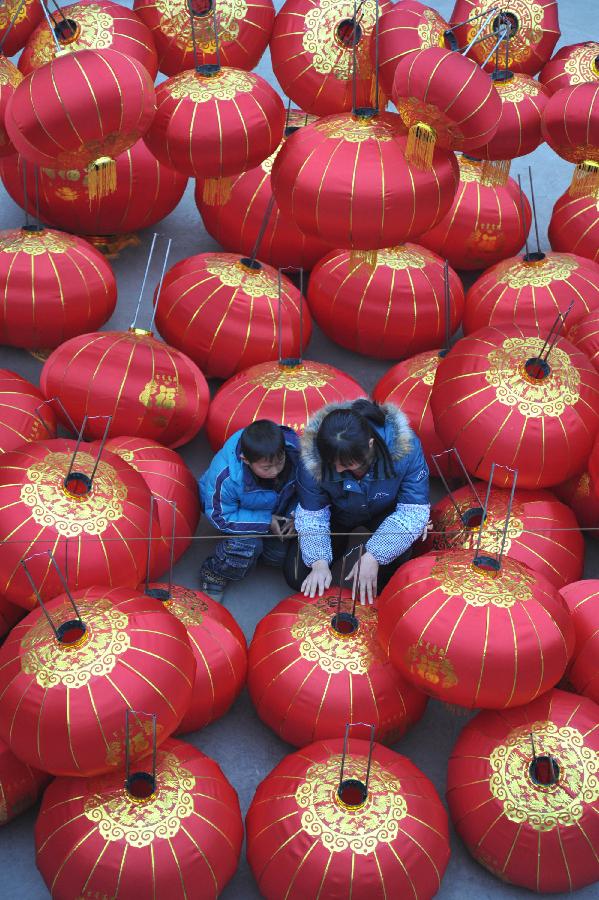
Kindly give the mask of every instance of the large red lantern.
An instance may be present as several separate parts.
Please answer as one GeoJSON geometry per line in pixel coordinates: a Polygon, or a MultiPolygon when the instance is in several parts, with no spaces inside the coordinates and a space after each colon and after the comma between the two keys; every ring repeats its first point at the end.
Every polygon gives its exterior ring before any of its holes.
{"type": "MultiPolygon", "coordinates": [[[[490,55],[497,42],[496,35],[488,33],[498,28],[500,11],[507,18],[510,28],[510,36],[508,46],[508,67],[515,72],[522,72],[532,76],[539,72],[549,59],[560,36],[557,0],[503,0],[496,8],[496,16],[491,18],[483,33],[490,34],[488,38],[473,45],[469,53],[472,58],[489,70],[493,70],[495,66],[495,54],[490,55]]],[[[459,45],[465,46],[475,39],[488,14],[493,11],[493,4],[488,0],[456,0],[451,23],[468,23],[454,29],[459,45]]],[[[505,43],[501,44],[500,54],[505,57],[505,43]]]]}
{"type": "Polygon", "coordinates": [[[599,307],[591,312],[579,318],[577,322],[570,327],[567,332],[567,338],[590,359],[594,366],[599,372],[599,307]]]}
{"type": "Polygon", "coordinates": [[[327,590],[322,597],[313,599],[297,594],[283,600],[259,622],[249,649],[248,672],[248,690],[258,715],[282,740],[300,747],[317,740],[342,736],[346,722],[353,718],[359,721],[373,723],[377,740],[389,744],[396,742],[424,713],[426,697],[402,679],[381,651],[376,638],[377,612],[374,606],[353,607],[350,590],[327,590]]]}
{"type": "MultiPolygon", "coordinates": [[[[195,668],[195,659],[182,624],[164,610],[160,602],[128,588],[91,587],[68,596],[64,594],[44,604],[52,626],[41,608],[33,611],[13,629],[0,650],[0,666],[5,680],[0,695],[0,735],[19,758],[53,775],[95,775],[123,766],[123,729],[127,706],[152,710],[157,716],[157,741],[161,744],[178,726],[191,699],[195,668]]],[[[133,757],[139,757],[144,744],[143,740],[132,745],[133,757]]]]}
{"type": "MultiPolygon", "coordinates": [[[[493,463],[518,469],[518,483],[521,488],[551,487],[583,469],[599,427],[599,375],[585,356],[566,340],[559,338],[549,356],[538,357],[545,346],[545,340],[515,326],[482,328],[457,343],[439,365],[431,397],[431,403],[436,429],[445,446],[457,449],[469,474],[488,480],[493,463]]],[[[497,475],[497,485],[504,486],[511,481],[507,472],[497,475]]]]}
{"type": "MultiPolygon", "coordinates": [[[[13,450],[30,441],[44,440],[56,437],[56,418],[51,408],[45,404],[45,398],[35,386],[17,374],[7,369],[0,369],[0,454],[13,450]]],[[[2,460],[0,455],[0,466],[2,460]]]]}
{"type": "Polygon", "coordinates": [[[384,650],[405,678],[415,686],[440,699],[459,706],[502,709],[527,703],[555,685],[563,675],[574,648],[574,629],[567,609],[558,592],[545,577],[513,559],[474,555],[470,549],[429,553],[405,563],[393,577],[379,598],[379,639],[384,650]]]}
{"type": "Polygon", "coordinates": [[[0,232],[0,291],[2,298],[0,305],[0,343],[30,349],[44,349],[53,348],[73,337],[102,326],[114,312],[117,296],[117,285],[113,271],[100,252],[83,239],[39,226],[27,226],[0,232]]]}
{"type": "Polygon", "coordinates": [[[599,707],[591,701],[556,689],[524,707],[504,712],[485,711],[478,714],[461,732],[449,762],[447,784],[447,802],[456,830],[476,860],[502,881],[543,894],[575,891],[599,879],[599,860],[596,850],[599,839],[598,816],[599,786],[596,761],[599,744],[597,725],[599,707]]]}
{"type": "Polygon", "coordinates": [[[594,82],[599,80],[599,41],[587,41],[582,43],[568,45],[561,48],[550,61],[545,64],[539,76],[539,81],[553,94],[559,90],[587,82],[594,82]]]}
{"type": "Polygon", "coordinates": [[[553,488],[556,495],[572,509],[579,525],[589,537],[599,540],[599,488],[594,488],[588,468],[553,488]]]}
{"type": "MultiPolygon", "coordinates": [[[[381,359],[397,359],[437,347],[447,334],[444,261],[434,253],[418,245],[408,243],[400,246],[378,251],[374,268],[361,261],[355,264],[349,251],[332,251],[317,264],[310,277],[308,291],[308,304],[317,323],[329,338],[347,349],[381,359]]],[[[450,335],[459,327],[463,311],[464,296],[462,284],[456,273],[450,269],[448,274],[450,321],[450,335]]]]}
{"type": "Polygon", "coordinates": [[[98,448],[83,444],[74,458],[75,441],[58,439],[31,443],[1,456],[0,475],[0,593],[10,601],[29,609],[36,605],[36,597],[20,564],[22,557],[37,554],[28,565],[43,599],[54,598],[63,588],[47,554],[51,550],[71,589],[84,588],[94,584],[136,586],[145,575],[147,559],[147,535],[150,525],[151,495],[141,475],[119,457],[111,453],[103,453],[98,463],[98,448]]]}
{"type": "Polygon", "coordinates": [[[572,197],[569,192],[564,193],[555,203],[548,231],[549,240],[553,251],[574,253],[599,263],[599,190],[594,196],[572,197]]]}
{"type": "Polygon", "coordinates": [[[43,16],[42,6],[39,0],[26,0],[21,4],[20,0],[6,0],[0,7],[0,39],[3,43],[3,52],[9,57],[14,55],[23,48],[29,36],[43,16]],[[10,25],[16,12],[16,18],[11,28],[10,25]],[[10,27],[10,33],[6,33],[10,27]]]}
{"type": "MultiPolygon", "coordinates": [[[[399,61],[404,57],[417,51],[434,47],[445,47],[447,43],[445,35],[450,27],[437,11],[415,0],[403,0],[403,2],[393,5],[381,15],[379,23],[379,39],[378,54],[380,83],[385,94],[391,95],[395,70],[399,61]]],[[[374,33],[371,39],[371,56],[374,62],[378,53],[374,33]]]]}
{"type": "Polygon", "coordinates": [[[577,165],[575,170],[569,192],[573,197],[588,196],[594,197],[599,190],[599,81],[592,83],[584,83],[558,91],[548,100],[543,113],[542,128],[544,139],[555,152],[564,159],[577,165]]]}
{"type": "Polygon", "coordinates": [[[1,641],[24,616],[27,612],[22,608],[10,603],[4,599],[0,597],[0,639],[1,641]]]}
{"type": "Polygon", "coordinates": [[[575,629],[576,643],[572,663],[568,672],[568,679],[577,693],[587,696],[595,702],[599,704],[599,670],[597,666],[597,658],[599,651],[599,579],[586,579],[566,585],[560,592],[571,613],[575,629]]]}
{"type": "MultiPolygon", "coordinates": [[[[43,367],[40,383],[46,398],[58,397],[79,429],[86,415],[111,416],[110,437],[125,435],[152,439],[171,447],[177,447],[191,440],[200,429],[207,413],[209,402],[208,386],[202,373],[187,355],[156,339],[151,332],[135,328],[123,332],[107,331],[82,335],[64,343],[51,354],[43,367]]],[[[90,439],[102,437],[105,420],[97,418],[87,421],[86,436],[90,439]]]]}
{"type": "Polygon", "coordinates": [[[190,16],[191,11],[198,60],[205,64],[217,63],[215,39],[215,14],[217,18],[220,61],[223,65],[250,71],[257,66],[268,44],[275,18],[275,13],[272,0],[194,0],[190,5],[184,0],[134,0],[133,7],[139,17],[151,31],[157,48],[160,71],[170,77],[192,67],[195,63],[190,16]]]}
{"type": "Polygon", "coordinates": [[[169,739],[157,752],[155,768],[150,755],[138,761],[124,784],[123,772],[117,772],[95,778],[60,778],[55,780],[45,795],[35,829],[37,865],[55,900],[71,900],[75,897],[167,897],[176,900],[199,896],[208,900],[216,900],[237,868],[243,837],[243,826],[237,794],[214,761],[190,745],[169,739]]]}
{"type": "Polygon", "coordinates": [[[18,62],[19,70],[25,75],[53,60],[58,52],[56,41],[63,52],[77,52],[84,49],[103,50],[110,48],[137,60],[146,68],[152,80],[156,77],[158,69],[157,55],[152,35],[136,14],[126,7],[111,0],[81,0],[75,3],[61,7],[61,12],[52,31],[46,21],[41,22],[29,37],[18,62]]]}
{"type": "Polygon", "coordinates": [[[588,464],[590,477],[594,488],[595,497],[599,499],[599,435],[594,444],[589,457],[588,464]]]}
{"type": "Polygon", "coordinates": [[[12,156],[15,152],[5,127],[5,114],[9,99],[12,97],[15,89],[22,80],[22,75],[13,63],[0,53],[0,159],[7,156],[12,156]]]}
{"type": "Polygon", "coordinates": [[[337,739],[318,742],[284,758],[257,788],[246,818],[248,861],[256,879],[260,895],[268,900],[313,900],[318,897],[375,900],[396,897],[432,898],[438,891],[450,856],[447,815],[431,782],[407,758],[377,744],[372,749],[366,741],[337,739]]]}
{"type": "Polygon", "coordinates": [[[45,773],[32,768],[15,756],[4,741],[0,740],[0,826],[5,824],[36,803],[41,793],[50,780],[49,776],[45,773]]]}
{"type": "Polygon", "coordinates": [[[156,313],[156,326],[163,337],[191,357],[208,377],[225,378],[256,363],[276,359],[279,352],[285,357],[297,357],[312,335],[310,315],[304,309],[302,334],[301,295],[289,279],[282,275],[279,293],[279,273],[271,267],[249,258],[240,258],[232,254],[212,252],[195,255],[176,263],[165,276],[156,313]]]}
{"type": "Polygon", "coordinates": [[[325,404],[357,399],[365,395],[364,389],[346,373],[327,364],[308,360],[294,359],[258,364],[235,374],[221,386],[214,396],[209,409],[206,425],[207,436],[213,450],[218,450],[232,434],[259,418],[265,418],[291,428],[301,436],[310,417],[325,404]]]}

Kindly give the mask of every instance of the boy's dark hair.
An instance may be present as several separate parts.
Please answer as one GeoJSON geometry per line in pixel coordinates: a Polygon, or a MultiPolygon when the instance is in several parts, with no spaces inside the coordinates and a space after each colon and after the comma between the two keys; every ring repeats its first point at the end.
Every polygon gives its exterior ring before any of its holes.
{"type": "Polygon", "coordinates": [[[270,461],[280,455],[285,449],[285,443],[284,434],[281,426],[269,420],[257,420],[246,427],[241,435],[240,444],[241,452],[248,462],[252,463],[264,458],[270,461]]]}
{"type": "Polygon", "coordinates": [[[382,428],[385,423],[385,414],[379,405],[365,398],[359,398],[348,407],[333,410],[324,417],[317,432],[316,444],[324,469],[332,469],[337,461],[343,466],[366,463],[369,452],[369,440],[373,438],[375,454],[383,463],[385,476],[389,477],[393,470],[393,465],[390,453],[384,441],[375,428],[382,428]]]}

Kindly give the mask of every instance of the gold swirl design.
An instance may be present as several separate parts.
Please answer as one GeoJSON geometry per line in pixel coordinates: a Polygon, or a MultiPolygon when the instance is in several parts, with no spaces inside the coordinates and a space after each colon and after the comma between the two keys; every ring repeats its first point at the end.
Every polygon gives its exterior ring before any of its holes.
{"type": "Polygon", "coordinates": [[[558,347],[553,347],[550,359],[550,374],[544,379],[532,380],[526,375],[523,367],[528,359],[537,357],[543,348],[544,342],[542,338],[528,337],[524,338],[506,338],[501,346],[489,352],[488,357],[489,367],[485,373],[485,379],[496,391],[497,400],[507,406],[517,407],[520,414],[528,418],[538,418],[545,415],[556,418],[562,416],[567,407],[575,405],[580,399],[580,374],[577,368],[573,365],[567,352],[558,347]]]}
{"type": "Polygon", "coordinates": [[[216,74],[212,76],[205,76],[193,69],[184,72],[171,79],[168,86],[168,92],[174,99],[189,99],[195,103],[234,100],[238,94],[249,93],[253,90],[256,84],[256,79],[252,74],[241,70],[223,68],[216,74]]]}
{"type": "MultiPolygon", "coordinates": [[[[385,662],[376,638],[376,631],[378,618],[376,610],[371,606],[362,607],[357,614],[360,623],[357,631],[350,635],[341,637],[331,628],[331,620],[336,611],[336,600],[324,596],[314,603],[305,603],[300,610],[296,620],[290,630],[293,638],[299,642],[299,652],[302,658],[308,661],[317,663],[324,672],[332,675],[347,672],[353,675],[362,675],[367,673],[375,662],[385,662]]],[[[342,611],[346,610],[342,602],[342,611]]]]}
{"type": "Polygon", "coordinates": [[[192,773],[182,765],[174,753],[158,751],[156,763],[156,791],[147,802],[140,803],[131,798],[119,782],[107,788],[101,779],[91,783],[90,796],[85,799],[83,811],[86,818],[97,825],[99,834],[106,842],[123,841],[129,846],[139,849],[149,846],[157,838],[165,840],[173,838],[180,830],[182,821],[194,813],[193,792],[196,782],[192,773]]]}
{"type": "MultiPolygon", "coordinates": [[[[273,299],[278,299],[278,282],[269,271],[264,268],[254,270],[242,264],[239,260],[228,255],[215,253],[210,255],[206,265],[206,272],[218,278],[225,286],[241,288],[246,295],[253,298],[266,297],[273,299]]],[[[285,290],[283,286],[283,296],[285,296],[285,290]]]]}
{"type": "MultiPolygon", "coordinates": [[[[20,645],[22,651],[21,662],[22,671],[35,677],[38,685],[47,689],[61,685],[72,690],[87,686],[91,679],[108,675],[114,669],[118,657],[130,649],[130,637],[127,632],[128,618],[126,614],[112,605],[108,599],[101,598],[81,604],[80,612],[86,627],[85,640],[79,645],[63,645],[56,638],[45,617],[41,616],[33,627],[26,633],[20,645]]],[[[73,619],[72,605],[66,600],[52,611],[53,620],[60,623],[73,619]]]]}
{"type": "Polygon", "coordinates": [[[521,289],[527,287],[547,287],[555,281],[566,281],[579,267],[577,261],[564,254],[554,253],[537,262],[523,262],[519,257],[516,262],[508,261],[496,267],[495,273],[497,282],[513,289],[521,289]]]}
{"type": "Polygon", "coordinates": [[[0,251],[8,253],[24,253],[31,256],[36,256],[51,253],[61,254],[66,252],[74,246],[73,238],[65,234],[47,230],[35,231],[27,231],[23,229],[12,229],[4,232],[0,238],[0,251]]]}
{"type": "MultiPolygon", "coordinates": [[[[301,825],[305,833],[318,839],[329,852],[349,851],[364,856],[372,854],[380,843],[392,844],[399,834],[399,824],[408,814],[407,804],[402,794],[402,786],[399,780],[374,759],[371,764],[368,795],[364,804],[359,809],[346,809],[339,801],[337,794],[341,764],[341,754],[334,754],[327,761],[315,763],[307,770],[304,782],[296,789],[295,800],[302,811],[301,825]]],[[[345,763],[345,777],[359,777],[355,770],[366,772],[367,758],[348,754],[345,763]]]]}
{"type": "Polygon", "coordinates": [[[270,175],[275,161],[278,155],[284,144],[282,141],[281,143],[274,152],[261,163],[260,167],[266,174],[270,175]]]}
{"type": "MultiPolygon", "coordinates": [[[[73,4],[68,7],[68,18],[76,22],[78,27],[78,33],[75,39],[61,44],[61,52],[75,52],[85,49],[103,50],[112,47],[114,36],[114,17],[96,4],[73,4]]],[[[52,34],[44,23],[36,32],[28,46],[33,65],[38,67],[52,61],[56,55],[56,47],[52,34]]]]}
{"type": "Polygon", "coordinates": [[[260,386],[267,390],[288,390],[294,392],[302,392],[311,387],[318,388],[326,386],[331,380],[332,376],[321,369],[315,364],[307,363],[302,363],[295,366],[284,366],[276,363],[272,369],[265,369],[248,380],[248,383],[260,386]]]}
{"type": "Polygon", "coordinates": [[[599,43],[595,42],[589,42],[583,45],[575,47],[570,53],[564,64],[564,73],[569,76],[570,85],[574,86],[589,81],[597,80],[599,77],[596,60],[599,55],[599,43]]]}
{"type": "MultiPolygon", "coordinates": [[[[20,0],[6,0],[0,6],[0,29],[4,30],[11,22],[16,10],[19,5],[20,0]]],[[[32,0],[32,2],[24,2],[20,7],[15,20],[15,25],[23,21],[33,6],[34,8],[36,0],[32,0]]]]}
{"type": "Polygon", "coordinates": [[[520,74],[515,73],[512,78],[506,81],[495,81],[494,84],[496,89],[499,93],[502,100],[512,103],[518,103],[529,97],[536,97],[541,93],[542,89],[541,85],[532,79],[520,74]]]}
{"type": "Polygon", "coordinates": [[[173,586],[171,592],[171,598],[164,604],[169,610],[181,623],[187,627],[192,627],[199,626],[203,623],[204,617],[210,608],[197,592],[181,586],[173,586]]]}
{"type": "MultiPolygon", "coordinates": [[[[303,48],[311,57],[311,66],[321,75],[331,75],[344,82],[351,77],[353,62],[353,48],[342,43],[337,36],[337,28],[342,21],[352,19],[354,14],[354,0],[320,0],[304,16],[304,33],[302,37],[303,48]]],[[[359,25],[362,31],[362,36],[356,47],[356,60],[360,78],[367,78],[372,75],[372,66],[370,58],[370,38],[376,22],[376,0],[365,0],[360,7],[359,25]]]]}
{"type": "MultiPolygon", "coordinates": [[[[190,53],[194,50],[191,35],[189,13],[186,0],[155,0],[154,5],[160,16],[160,32],[169,38],[169,43],[190,53]]],[[[246,18],[248,11],[248,0],[217,0],[219,42],[224,43],[236,41],[239,36],[241,22],[246,18]]],[[[206,54],[215,53],[214,12],[210,11],[207,15],[194,16],[195,37],[199,50],[206,54]]]]}
{"type": "MultiPolygon", "coordinates": [[[[123,503],[127,496],[127,487],[120,479],[115,469],[108,463],[101,459],[95,474],[92,489],[87,495],[72,497],[63,486],[71,458],[68,453],[52,452],[30,466],[25,475],[27,482],[21,486],[20,500],[31,509],[33,518],[38,525],[55,528],[60,536],[69,538],[81,535],[101,535],[110,523],[119,520],[123,515],[123,503]]],[[[87,452],[78,452],[77,457],[77,469],[91,472],[96,460],[87,452]]]]}
{"type": "Polygon", "coordinates": [[[517,728],[510,732],[506,744],[496,746],[488,758],[493,773],[488,784],[494,798],[502,802],[504,814],[510,821],[519,824],[525,823],[537,832],[549,832],[559,827],[572,826],[582,818],[586,805],[593,805],[599,797],[599,754],[584,744],[584,736],[575,727],[559,726],[551,721],[545,720],[517,728]],[[531,778],[529,768],[532,761],[531,746],[531,732],[533,736],[537,754],[552,756],[558,764],[560,772],[559,780],[553,785],[537,785],[531,778]]]}
{"type": "Polygon", "coordinates": [[[136,457],[134,452],[123,448],[109,447],[110,452],[114,453],[126,462],[133,468],[137,471],[139,471],[136,465],[136,457]]]}
{"type": "Polygon", "coordinates": [[[446,595],[460,597],[468,606],[481,607],[493,606],[504,609],[529,601],[532,597],[532,590],[536,577],[523,566],[506,557],[502,561],[500,570],[496,573],[483,570],[472,563],[471,553],[465,550],[462,554],[454,553],[450,554],[439,553],[431,570],[431,577],[439,581],[439,587],[446,595]]]}
{"type": "Polygon", "coordinates": [[[421,639],[407,648],[406,659],[411,672],[418,677],[432,685],[438,685],[444,688],[451,688],[459,683],[452,663],[445,648],[441,648],[433,643],[421,639]]]}
{"type": "MultiPolygon", "coordinates": [[[[473,497],[456,502],[460,513],[451,502],[435,521],[435,535],[432,541],[433,550],[441,550],[455,548],[474,549],[479,539],[479,527],[470,528],[464,525],[460,517],[474,506],[473,497]]],[[[496,495],[489,507],[481,541],[481,552],[497,554],[501,549],[507,513],[507,498],[496,495]]],[[[524,524],[521,518],[524,514],[524,506],[514,502],[509,522],[503,553],[508,554],[513,541],[518,539],[524,531],[524,524]]]]}
{"type": "Polygon", "coordinates": [[[414,248],[409,248],[404,245],[400,245],[392,248],[382,249],[377,251],[377,266],[383,266],[398,271],[412,268],[415,269],[421,269],[425,268],[430,259],[414,248]]]}
{"type": "Polygon", "coordinates": [[[445,32],[447,25],[435,10],[427,8],[423,10],[417,30],[421,43],[420,49],[426,49],[434,47],[445,47],[445,32]]]}
{"type": "Polygon", "coordinates": [[[350,114],[343,114],[336,116],[330,116],[315,123],[314,128],[329,138],[343,140],[352,143],[359,143],[369,140],[381,142],[387,142],[393,140],[398,134],[397,127],[390,122],[375,116],[371,118],[356,117],[350,114]]]}
{"type": "Polygon", "coordinates": [[[437,369],[440,363],[441,359],[438,353],[431,354],[427,352],[415,356],[407,363],[407,374],[411,377],[417,380],[421,380],[428,386],[432,387],[434,383],[437,369]]]}
{"type": "MultiPolygon", "coordinates": [[[[509,7],[503,11],[516,16],[519,23],[519,29],[511,37],[509,43],[509,56],[508,67],[527,59],[531,54],[531,48],[541,42],[543,35],[544,7],[530,0],[509,0],[509,7]]],[[[491,37],[487,40],[483,41],[474,48],[474,54],[479,61],[485,59],[495,43],[495,38],[491,37]]],[[[473,17],[481,15],[487,11],[491,5],[488,0],[481,0],[469,10],[469,15],[473,17]]],[[[475,20],[468,28],[466,43],[474,39],[480,26],[480,20],[475,20]]]]}
{"type": "Polygon", "coordinates": [[[473,160],[467,159],[463,154],[457,154],[457,158],[459,169],[459,178],[462,183],[481,183],[482,173],[482,163],[477,160],[473,160]]]}
{"type": "Polygon", "coordinates": [[[8,59],[0,54],[0,86],[10,85],[14,87],[18,86],[23,79],[23,76],[17,67],[8,59]]]}

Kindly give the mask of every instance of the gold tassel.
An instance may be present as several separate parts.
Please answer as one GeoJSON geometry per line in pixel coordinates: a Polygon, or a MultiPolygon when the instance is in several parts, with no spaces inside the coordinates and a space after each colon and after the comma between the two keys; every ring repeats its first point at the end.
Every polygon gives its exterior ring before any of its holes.
{"type": "Polygon", "coordinates": [[[590,160],[586,160],[576,166],[568,193],[571,197],[578,198],[589,196],[594,197],[599,190],[599,163],[590,160]]]}
{"type": "Polygon", "coordinates": [[[86,235],[85,239],[92,244],[104,255],[109,259],[118,258],[121,251],[130,246],[138,246],[141,242],[139,237],[133,233],[127,233],[122,235],[86,235]]]}
{"type": "Polygon", "coordinates": [[[105,156],[94,160],[89,166],[87,170],[87,178],[88,196],[90,200],[99,200],[115,191],[117,186],[117,176],[116,163],[112,158],[105,156]]]}
{"type": "Polygon", "coordinates": [[[483,160],[482,164],[480,180],[483,185],[491,187],[498,187],[505,186],[509,176],[511,164],[511,160],[496,160],[498,161],[483,160]]]}
{"type": "Polygon", "coordinates": [[[235,178],[227,177],[222,178],[208,178],[204,181],[203,190],[203,199],[206,204],[212,206],[221,205],[227,203],[231,196],[233,182],[235,178]]]}
{"type": "Polygon", "coordinates": [[[375,268],[377,264],[378,254],[378,250],[361,250],[351,249],[349,256],[349,265],[352,270],[363,264],[371,268],[375,268]]]}
{"type": "Polygon", "coordinates": [[[419,122],[410,127],[408,134],[405,156],[408,161],[423,169],[431,169],[436,142],[436,132],[430,125],[419,122]]]}

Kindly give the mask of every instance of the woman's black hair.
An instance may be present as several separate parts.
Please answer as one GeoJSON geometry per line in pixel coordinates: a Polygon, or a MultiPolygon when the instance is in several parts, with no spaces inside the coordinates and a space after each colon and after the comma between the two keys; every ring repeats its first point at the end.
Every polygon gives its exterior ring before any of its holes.
{"type": "Polygon", "coordinates": [[[368,460],[370,452],[369,443],[372,437],[376,457],[382,460],[386,477],[391,477],[393,473],[393,464],[390,452],[384,440],[375,429],[385,426],[385,413],[378,404],[365,398],[354,401],[349,407],[333,410],[324,417],[317,432],[316,443],[323,469],[332,469],[338,461],[343,466],[354,464],[365,464],[368,460]]]}
{"type": "Polygon", "coordinates": [[[285,443],[284,434],[281,426],[269,420],[257,420],[246,427],[242,433],[240,441],[240,451],[249,463],[253,463],[260,459],[271,460],[279,456],[285,449],[285,443]]]}

